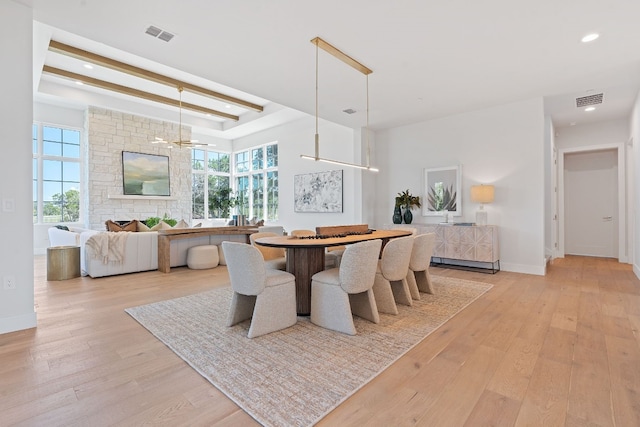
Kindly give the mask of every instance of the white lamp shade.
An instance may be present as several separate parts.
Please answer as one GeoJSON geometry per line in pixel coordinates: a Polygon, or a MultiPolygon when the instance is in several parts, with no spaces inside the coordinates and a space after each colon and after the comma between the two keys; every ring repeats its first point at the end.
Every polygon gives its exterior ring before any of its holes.
{"type": "Polygon", "coordinates": [[[494,185],[476,185],[471,187],[471,201],[484,204],[486,203],[490,203],[494,201],[494,185]]]}

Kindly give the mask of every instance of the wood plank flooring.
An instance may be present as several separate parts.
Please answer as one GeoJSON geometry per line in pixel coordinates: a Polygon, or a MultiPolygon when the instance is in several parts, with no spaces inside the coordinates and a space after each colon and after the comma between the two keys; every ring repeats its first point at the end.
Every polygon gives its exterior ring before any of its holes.
{"type": "MultiPolygon", "coordinates": [[[[493,283],[494,287],[325,417],[318,425],[322,426],[640,426],[640,282],[633,274],[631,266],[609,259],[570,256],[553,262],[546,277],[503,272],[493,275],[432,267],[435,274],[493,283]]],[[[46,258],[38,255],[35,259],[35,294],[38,328],[0,335],[0,426],[97,426],[118,425],[251,426],[257,423],[124,312],[125,308],[196,293],[229,283],[225,267],[208,270],[173,269],[169,274],[149,272],[96,279],[80,278],[56,282],[46,282],[46,258]]]]}

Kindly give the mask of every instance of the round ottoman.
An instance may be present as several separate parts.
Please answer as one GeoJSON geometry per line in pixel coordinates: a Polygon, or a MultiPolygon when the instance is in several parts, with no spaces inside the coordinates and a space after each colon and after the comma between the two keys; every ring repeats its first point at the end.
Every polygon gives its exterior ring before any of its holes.
{"type": "Polygon", "coordinates": [[[187,264],[190,269],[210,269],[218,266],[219,260],[218,247],[215,245],[203,245],[199,246],[195,246],[188,249],[187,258],[187,264]]]}

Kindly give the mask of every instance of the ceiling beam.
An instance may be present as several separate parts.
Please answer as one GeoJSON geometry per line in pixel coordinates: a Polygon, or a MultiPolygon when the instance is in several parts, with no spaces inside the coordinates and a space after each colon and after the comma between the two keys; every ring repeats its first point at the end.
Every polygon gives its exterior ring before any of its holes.
{"type": "MultiPolygon", "coordinates": [[[[97,79],[46,65],[43,68],[43,72],[82,82],[89,85],[139,98],[180,108],[180,101],[175,99],[165,97],[155,94],[97,79]]],[[[196,112],[214,115],[223,118],[238,121],[239,117],[231,114],[193,104],[182,102],[181,107],[196,112]]]]}
{"type": "Polygon", "coordinates": [[[86,61],[118,71],[155,82],[175,87],[182,87],[187,91],[212,98],[217,100],[244,108],[259,112],[263,112],[263,107],[259,105],[205,88],[134,66],[56,41],[50,40],[48,50],[86,61]]]}
{"type": "Polygon", "coordinates": [[[314,38],[310,41],[317,46],[345,63],[350,66],[354,68],[358,71],[366,75],[371,74],[373,71],[364,65],[343,52],[334,46],[319,37],[314,38]]]}

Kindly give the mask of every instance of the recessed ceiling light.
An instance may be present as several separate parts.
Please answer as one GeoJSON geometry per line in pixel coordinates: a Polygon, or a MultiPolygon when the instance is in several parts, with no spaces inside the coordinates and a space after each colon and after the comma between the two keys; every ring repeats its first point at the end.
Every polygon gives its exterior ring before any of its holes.
{"type": "Polygon", "coordinates": [[[84,66],[84,68],[89,69],[93,69],[94,67],[90,64],[86,63],[82,66],[84,66]]]}
{"type": "Polygon", "coordinates": [[[85,84],[81,81],[76,81],[74,82],[78,85],[82,85],[85,84]]]}
{"type": "Polygon", "coordinates": [[[225,108],[229,109],[233,107],[229,104],[227,104],[226,103],[225,108]]]}
{"type": "Polygon", "coordinates": [[[596,108],[592,106],[591,106],[584,109],[586,110],[583,110],[587,112],[594,111],[596,108]]]}
{"type": "Polygon", "coordinates": [[[595,40],[599,38],[599,34],[597,33],[592,33],[587,35],[586,35],[580,40],[584,43],[587,43],[595,40]]]}

